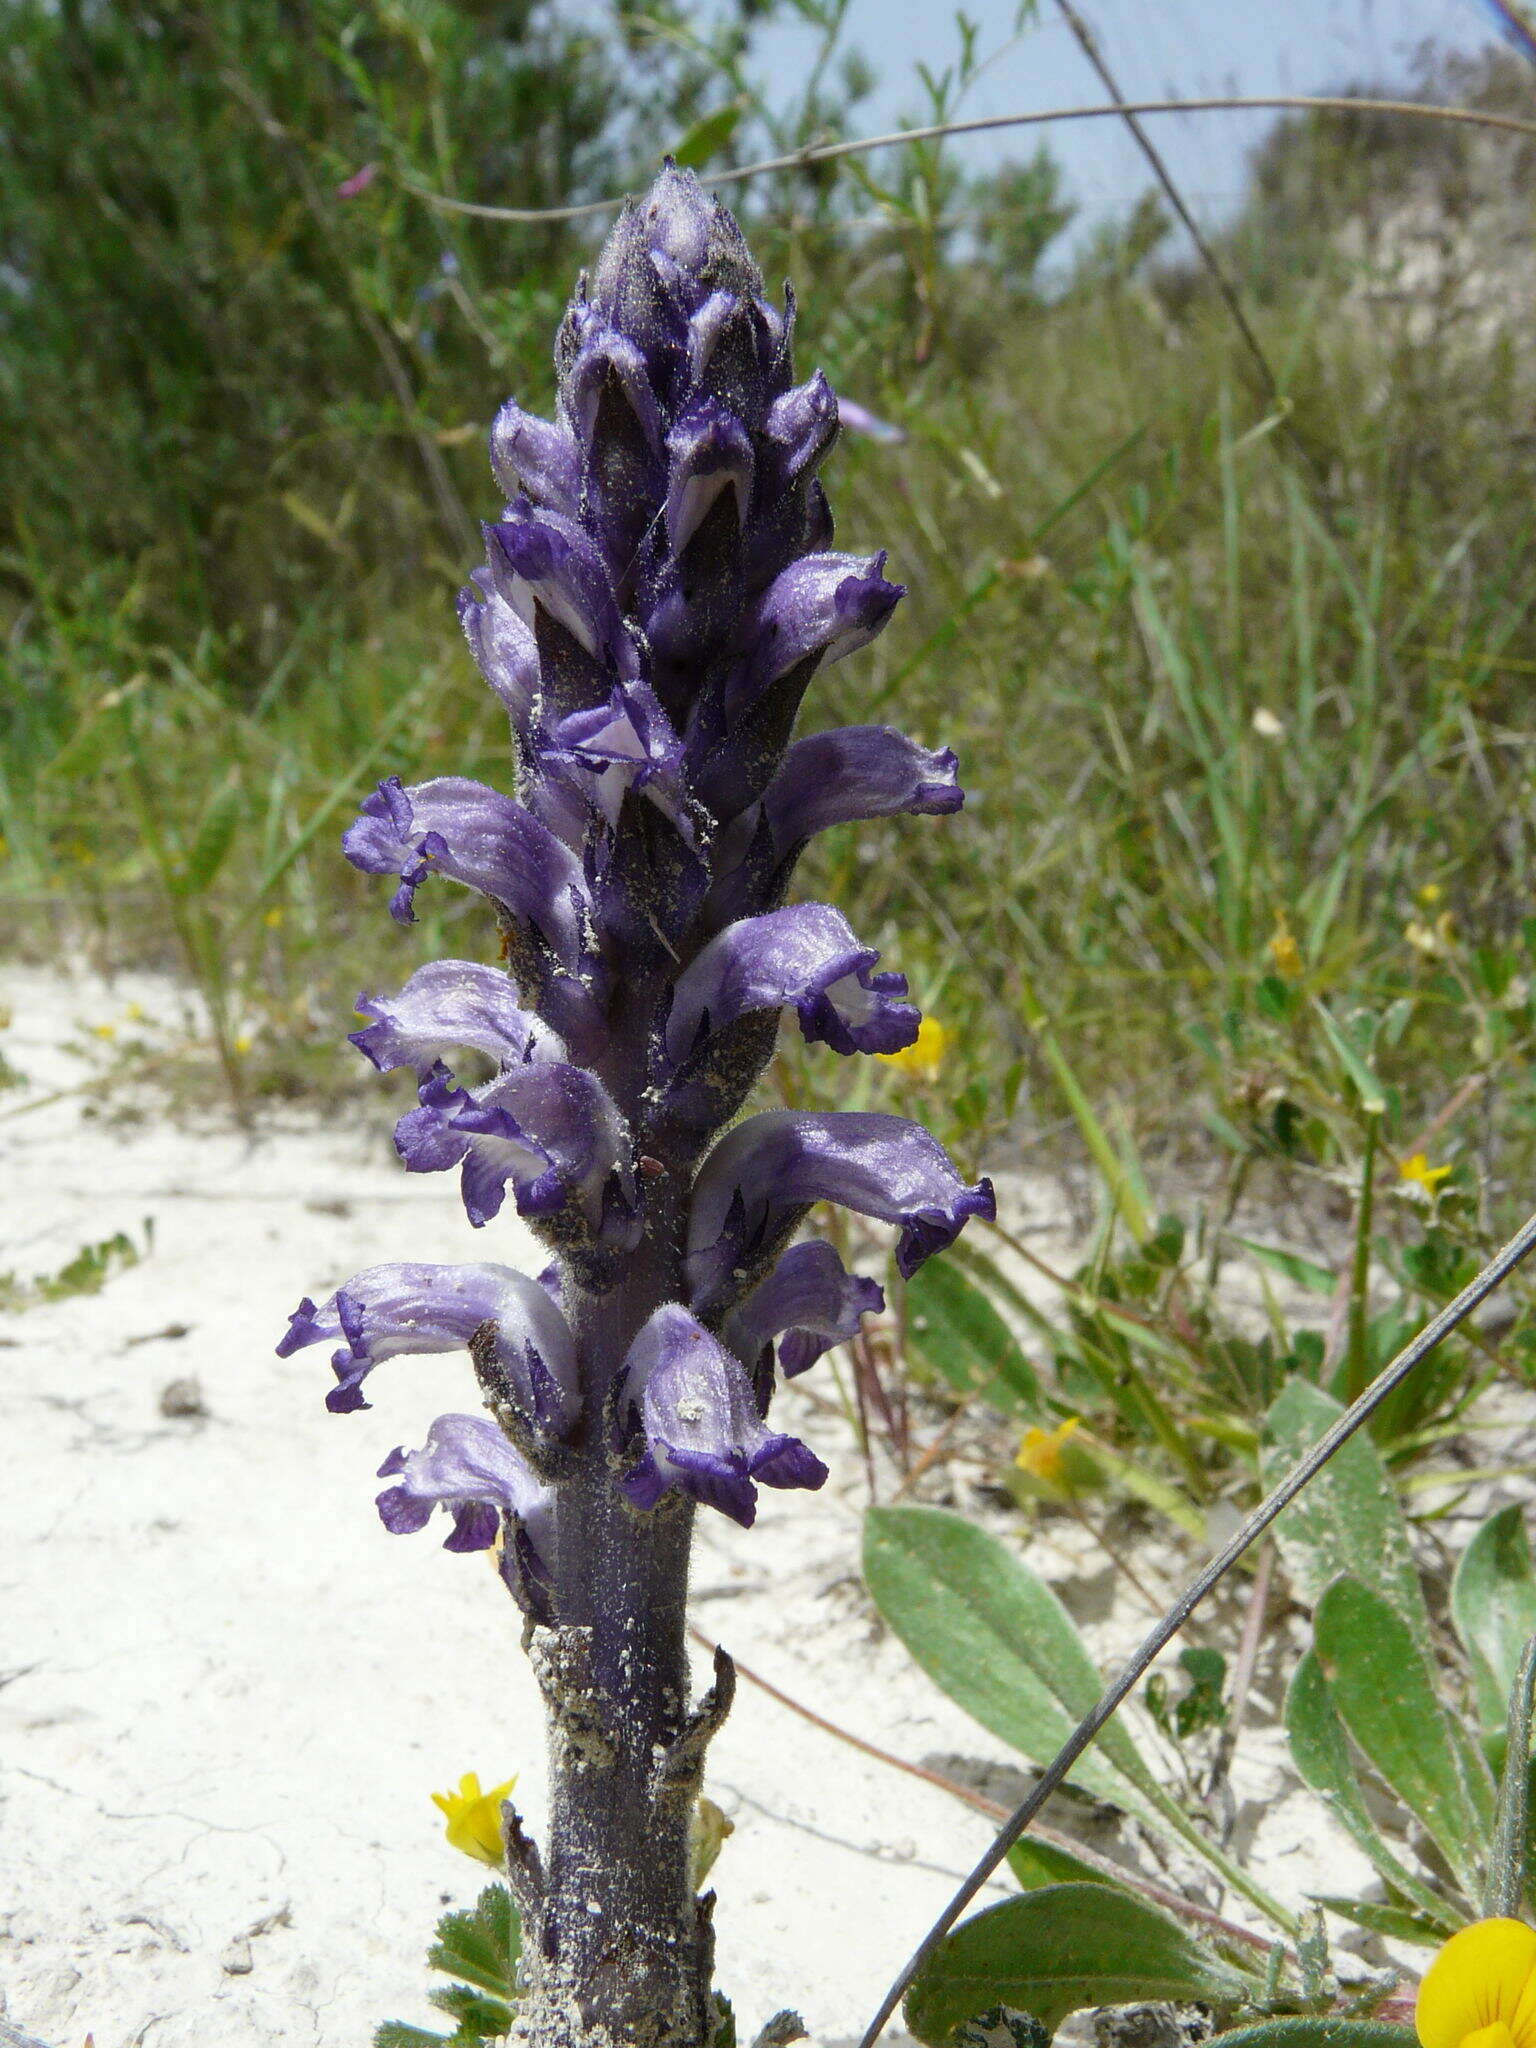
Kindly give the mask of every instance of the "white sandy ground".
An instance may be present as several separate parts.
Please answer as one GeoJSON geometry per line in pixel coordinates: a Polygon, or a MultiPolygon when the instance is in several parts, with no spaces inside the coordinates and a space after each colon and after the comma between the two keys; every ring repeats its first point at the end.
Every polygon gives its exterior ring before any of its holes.
{"type": "MultiPolygon", "coordinates": [[[[323,1410],[327,1365],[316,1351],[279,1361],[271,1349],[293,1304],[379,1259],[525,1256],[517,1227],[471,1233],[446,1178],[406,1179],[388,1151],[389,1101],[335,1129],[291,1122],[251,1141],[223,1129],[90,1119],[80,1086],[105,1051],[89,1031],[140,1005],[151,1029],[173,1030],[179,997],[146,976],[104,985],[0,966],[1,1048],[28,1084],[0,1092],[0,1271],[53,1272],[83,1244],[154,1221],[153,1252],[100,1291],[6,1318],[0,1372],[0,2019],[53,2048],[178,2048],[364,2048],[381,2017],[431,2024],[423,1951],[442,1904],[471,1902],[480,1872],[445,1846],[428,1794],[474,1768],[485,1782],[521,1771],[524,1808],[542,1822],[540,1714],[512,1611],[483,1561],[383,1533],[373,1509],[376,1465],[443,1410],[476,1405],[465,1360],[398,1360],[377,1373],[372,1411],[336,1419],[323,1410]],[[202,1384],[207,1419],[166,1419],[158,1404],[167,1382],[190,1374],[202,1384]]],[[[711,1755],[709,1789],[736,1822],[717,1868],[720,1983],[734,1999],[744,2040],[779,2006],[797,2006],[820,2044],[856,2039],[884,1987],[988,1836],[987,1822],[946,1795],[863,1757],[746,1685],[711,1755]]],[[[695,1617],[753,1667],[833,1720],[905,1756],[1009,1761],[1008,1752],[939,1694],[874,1622],[856,1576],[864,1473],[842,1429],[789,1390],[785,1414],[831,1457],[834,1479],[819,1496],[766,1493],[753,1532],[701,1515],[695,1617]]],[[[1255,1870],[1291,1901],[1363,1878],[1359,1858],[1292,1789],[1271,1727],[1240,1749],[1240,1835],[1255,1870]]],[[[1103,1659],[1126,1653],[1147,1624],[1134,1595],[1105,1600],[1105,1569],[1068,1524],[1043,1524],[1030,1559],[1065,1592],[1103,1659]]]]}

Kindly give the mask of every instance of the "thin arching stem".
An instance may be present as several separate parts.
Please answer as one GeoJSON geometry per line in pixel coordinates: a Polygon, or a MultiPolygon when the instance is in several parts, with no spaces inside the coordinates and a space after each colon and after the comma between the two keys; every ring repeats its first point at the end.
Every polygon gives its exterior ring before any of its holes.
{"type": "MultiPolygon", "coordinates": [[[[1316,95],[1235,95],[1048,108],[913,127],[840,142],[806,146],[791,153],[716,172],[700,172],[701,181],[714,189],[771,173],[801,169],[883,148],[953,136],[1066,121],[1219,111],[1304,111],[1389,114],[1536,136],[1536,121],[1479,109],[1393,99],[1316,95]]],[[[522,224],[593,218],[620,208],[627,194],[555,208],[518,208],[462,200],[436,192],[408,178],[399,179],[404,189],[443,211],[522,224]]]]}

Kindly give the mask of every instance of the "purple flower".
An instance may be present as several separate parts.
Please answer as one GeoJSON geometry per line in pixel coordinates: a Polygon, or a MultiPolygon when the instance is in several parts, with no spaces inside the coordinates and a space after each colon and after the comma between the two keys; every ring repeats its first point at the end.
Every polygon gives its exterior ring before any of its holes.
{"type": "Polygon", "coordinates": [[[724,703],[728,715],[739,712],[745,704],[802,663],[833,663],[870,642],[883,628],[905,588],[886,581],[882,573],[886,557],[883,550],[867,559],[833,553],[808,555],[785,569],[767,590],[747,622],[748,653],[724,703]]]}
{"type": "Polygon", "coordinates": [[[628,1136],[623,1120],[601,1082],[587,1070],[557,1061],[527,1063],[508,1070],[481,1089],[460,1090],[441,1066],[428,1075],[420,1090],[420,1106],[398,1120],[395,1145],[409,1172],[441,1171],[462,1162],[462,1195],[470,1223],[480,1228],[499,1213],[510,1182],[518,1212],[530,1222],[576,1230],[585,1241],[612,1242],[628,1236],[634,1212],[628,1136]]]}
{"type": "Polygon", "coordinates": [[[786,1249],[771,1272],[728,1317],[722,1334],[746,1364],[753,1365],[766,1345],[779,1338],[778,1363],[787,1378],[807,1371],[825,1352],[857,1335],[863,1315],[882,1311],[885,1305],[884,1290],[873,1280],[848,1274],[836,1250],[825,1242],[805,1242],[786,1249]]]}
{"type": "Polygon", "coordinates": [[[502,1577],[535,1620],[548,1621],[548,1598],[555,1539],[555,1494],[493,1423],[480,1417],[449,1414],[434,1420],[423,1448],[409,1452],[398,1446],[379,1467],[377,1476],[396,1479],[396,1484],[379,1493],[375,1501],[384,1527],[395,1535],[420,1531],[439,1505],[449,1510],[453,1525],[443,1547],[456,1553],[490,1549],[505,1530],[502,1577]]]}
{"type": "Polygon", "coordinates": [[[522,1272],[500,1265],[446,1265],[407,1263],[373,1266],[356,1275],[318,1307],[307,1297],[291,1316],[288,1330],[276,1347],[279,1357],[320,1342],[338,1344],[331,1361],[338,1383],[328,1393],[326,1405],[334,1414],[364,1409],[363,1383],[376,1365],[391,1357],[467,1349],[476,1332],[490,1323],[493,1355],[533,1423],[557,1435],[566,1435],[580,1416],[581,1394],[573,1338],[564,1316],[548,1291],[522,1272]]]}
{"type": "Polygon", "coordinates": [[[688,1494],[748,1527],[756,1512],[755,1481],[780,1488],[819,1488],[828,1470],[800,1440],[770,1430],[761,1418],[752,1386],[741,1363],[679,1303],[659,1307],[637,1333],[624,1361],[618,1404],[621,1425],[637,1425],[644,1449],[620,1482],[633,1506],[651,1510],[671,1489],[688,1494]]]}
{"type": "Polygon", "coordinates": [[[677,981],[666,1029],[666,1051],[679,1064],[705,1040],[719,1035],[744,1017],[793,1005],[807,1043],[825,1042],[841,1054],[895,1052],[915,1040],[920,1022],[918,1010],[903,1001],[907,982],[899,973],[872,974],[879,952],[859,945],[843,916],[830,906],[811,902],[737,921],[711,940],[677,981]]]}
{"type": "Polygon", "coordinates": [[[540,662],[535,634],[513,606],[497,591],[489,569],[474,570],[473,581],[458,594],[458,617],[481,674],[505,706],[515,730],[522,736],[528,729],[539,694],[540,662]]]}
{"type": "Polygon", "coordinates": [[[395,1132],[409,1171],[458,1170],[470,1223],[488,1227],[510,1198],[557,1258],[537,1282],[498,1266],[378,1265],[294,1316],[282,1351],[324,1341],[334,1356],[333,1408],[358,1408],[372,1366],[393,1353],[468,1348],[490,1417],[440,1416],[422,1449],[392,1453],[379,1506],[388,1528],[417,1529],[444,1506],[454,1549],[499,1544],[501,1574],[535,1623],[558,1734],[551,1744],[553,1843],[525,1928],[525,2022],[538,2039],[560,2032],[576,1995],[587,2031],[628,2039],[637,2010],[706,2013],[708,1957],[686,1861],[685,1804],[636,1795],[693,1769],[711,1714],[691,1714],[681,1618],[694,1500],[750,1524],[758,1485],[818,1487],[827,1473],[811,1450],[767,1421],[777,1371],[798,1375],[884,1305],[877,1281],[848,1273],[830,1244],[792,1242],[812,1205],[828,1199],[895,1226],[904,1273],[993,1206],[990,1184],[966,1185],[934,1137],[897,1116],[769,1111],[729,1128],[771,1057],[782,1013],[837,1052],[900,1052],[918,1033],[904,985],[830,904],[785,904],[801,848],[828,825],[959,808],[955,758],[879,725],[795,737],[812,678],[877,635],[902,594],[880,555],[838,551],[821,471],[839,431],[838,401],[820,371],[796,381],[793,298],[772,305],[736,222],[672,165],[624,212],[574,294],[556,338],[553,417],[505,404],[491,432],[491,463],[505,503],[458,603],[467,644],[512,727],[504,790],[456,776],[382,783],[343,842],[356,867],[396,878],[392,915],[411,923],[416,889],[435,871],[487,899],[484,936],[462,942],[473,958],[420,966],[394,995],[363,995],[354,1043],[378,1069],[413,1071],[419,1097],[395,1132]],[[602,1930],[634,1921],[646,1982],[590,1967],[602,1930]]]}
{"type": "Polygon", "coordinates": [[[343,849],[352,864],[368,873],[398,873],[401,881],[390,908],[398,923],[414,921],[413,893],[431,871],[480,891],[535,928],[556,958],[572,971],[580,964],[586,889],[573,853],[521,805],[483,784],[461,777],[444,777],[408,788],[391,776],[361,806],[361,816],[344,836],[343,849]]]}
{"type": "Polygon", "coordinates": [[[785,1110],[751,1116],[719,1142],[702,1167],[694,1188],[688,1228],[687,1272],[692,1301],[701,1314],[725,1311],[775,1255],[812,1204],[823,1199],[901,1227],[897,1247],[897,1266],[908,1278],[926,1258],[951,1243],[971,1216],[995,1216],[995,1200],[989,1179],[968,1187],[959,1177],[941,1145],[921,1126],[897,1116],[872,1112],[805,1113],[785,1110]]]}
{"type": "Polygon", "coordinates": [[[573,518],[579,513],[581,477],[580,451],[573,435],[563,422],[550,423],[528,413],[510,399],[501,408],[492,425],[489,448],[491,468],[500,487],[510,502],[522,495],[535,504],[573,518]]]}
{"type": "Polygon", "coordinates": [[[505,972],[479,963],[448,959],[422,965],[393,999],[360,994],[355,1009],[376,1021],[348,1037],[381,1073],[408,1065],[422,1078],[453,1049],[468,1048],[484,1053],[503,1068],[535,1059],[561,1059],[565,1050],[558,1037],[535,1016],[521,1008],[505,972]]]}

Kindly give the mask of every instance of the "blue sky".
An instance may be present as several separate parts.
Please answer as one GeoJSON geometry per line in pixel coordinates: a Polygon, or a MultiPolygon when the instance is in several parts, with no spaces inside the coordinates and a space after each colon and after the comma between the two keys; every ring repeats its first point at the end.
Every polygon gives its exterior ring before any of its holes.
{"type": "MultiPolygon", "coordinates": [[[[1450,50],[1477,51],[1495,38],[1480,0],[1077,0],[1129,97],[1211,94],[1326,91],[1348,82],[1401,82],[1409,76],[1415,51],[1429,41],[1450,50]]],[[[868,109],[875,126],[893,125],[921,103],[912,72],[919,59],[942,68],[955,51],[954,8],[943,0],[852,0],[849,39],[875,62],[882,81],[868,109]]],[[[1036,106],[1096,102],[1103,92],[1051,0],[1039,0],[1040,24],[1003,52],[967,101],[966,113],[993,114],[1036,106]]],[[[1089,219],[1123,211],[1148,182],[1144,162],[1119,123],[1067,124],[972,142],[967,152],[978,164],[1028,150],[1043,136],[1065,169],[1069,188],[1089,219]]],[[[1218,221],[1241,195],[1246,154],[1263,133],[1266,115],[1219,113],[1158,119],[1154,133],[1197,216],[1218,221]]],[[[780,23],[761,38],[762,74],[789,80],[804,74],[813,40],[799,27],[780,23]]],[[[1009,40],[1016,0],[970,0],[966,11],[982,25],[980,48],[995,51],[1009,40]]]]}

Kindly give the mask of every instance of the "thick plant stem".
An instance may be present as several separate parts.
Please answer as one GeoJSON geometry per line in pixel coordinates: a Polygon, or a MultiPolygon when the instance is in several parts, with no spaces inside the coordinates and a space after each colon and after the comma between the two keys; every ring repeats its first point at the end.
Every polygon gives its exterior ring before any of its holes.
{"type": "MultiPolygon", "coordinates": [[[[535,1927],[523,1947],[528,1988],[520,2025],[536,2048],[705,2048],[710,2035],[712,1943],[708,1907],[694,1896],[690,1839],[707,1741],[729,1703],[729,1665],[698,1711],[690,1714],[685,1604],[694,1504],[675,1495],[653,1513],[637,1513],[614,1487],[604,1421],[596,1421],[562,1486],[550,1598],[552,1624],[532,1631],[530,1650],[547,1708],[551,1799],[549,1845],[535,1927]]],[[[635,1330],[676,1283],[682,1213],[659,1189],[650,1229],[618,1287],[572,1304],[571,1316],[593,1360],[621,1359],[635,1330]]]]}
{"type": "Polygon", "coordinates": [[[549,1713],[551,1812],[549,1849],[542,1901],[524,1950],[528,1987],[522,2031],[535,2048],[699,2048],[707,2042],[712,1940],[691,1882],[690,1831],[702,1765],[702,1740],[691,1745],[684,1613],[691,1510],[680,1502],[643,1519],[627,1508],[602,1468],[567,1480],[561,1505],[581,1539],[562,1548],[554,1595],[555,1625],[534,1631],[531,1650],[549,1713]]]}

